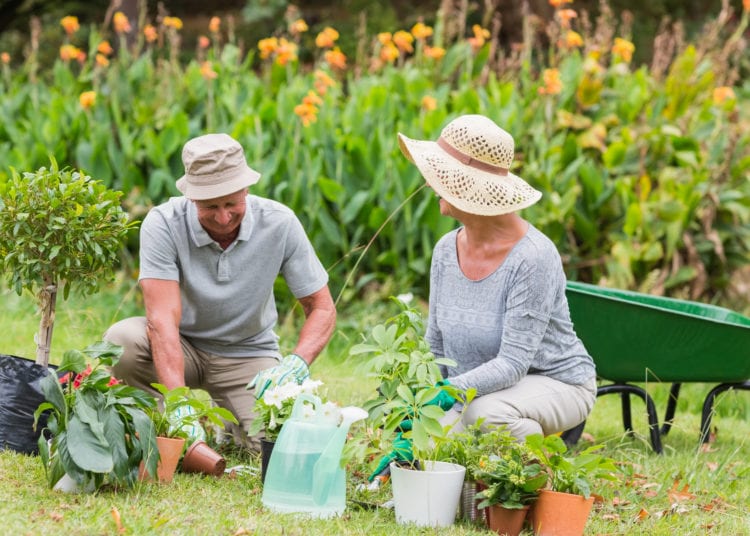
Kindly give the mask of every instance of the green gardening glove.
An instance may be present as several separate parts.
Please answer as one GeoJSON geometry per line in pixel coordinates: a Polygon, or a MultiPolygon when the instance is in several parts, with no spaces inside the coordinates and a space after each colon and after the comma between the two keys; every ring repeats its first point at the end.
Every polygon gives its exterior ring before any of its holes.
{"type": "Polygon", "coordinates": [[[176,407],[167,417],[169,424],[169,432],[174,433],[178,431],[185,436],[188,444],[192,444],[194,441],[201,440],[206,441],[206,433],[199,421],[199,417],[195,409],[191,406],[186,404],[176,407]]]}
{"type": "Polygon", "coordinates": [[[400,431],[395,437],[392,443],[392,450],[381,458],[376,468],[368,478],[370,483],[389,466],[391,462],[404,462],[411,463],[413,459],[412,443],[410,439],[404,437],[400,431]]]}
{"type": "MultiPolygon", "coordinates": [[[[445,411],[447,411],[451,409],[457,401],[454,397],[449,394],[446,390],[441,389],[438,395],[436,395],[433,399],[429,401],[426,405],[436,405],[445,411]]],[[[444,380],[441,380],[436,383],[434,387],[440,388],[451,385],[448,379],[444,380]]]]}
{"type": "Polygon", "coordinates": [[[247,388],[256,390],[255,397],[259,400],[268,388],[275,387],[290,381],[294,381],[299,384],[310,376],[307,363],[299,355],[291,354],[282,359],[278,365],[262,371],[258,373],[252,381],[248,384],[247,388]]]}

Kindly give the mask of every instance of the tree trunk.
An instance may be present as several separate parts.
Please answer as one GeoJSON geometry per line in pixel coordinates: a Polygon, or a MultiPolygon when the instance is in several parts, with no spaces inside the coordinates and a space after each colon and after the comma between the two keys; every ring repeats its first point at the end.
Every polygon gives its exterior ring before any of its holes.
{"type": "Polygon", "coordinates": [[[37,347],[36,364],[47,367],[49,363],[50,348],[51,344],[55,317],[55,312],[57,293],[57,283],[51,278],[45,275],[44,280],[44,285],[39,294],[39,304],[40,320],[39,329],[36,338],[37,347]]]}

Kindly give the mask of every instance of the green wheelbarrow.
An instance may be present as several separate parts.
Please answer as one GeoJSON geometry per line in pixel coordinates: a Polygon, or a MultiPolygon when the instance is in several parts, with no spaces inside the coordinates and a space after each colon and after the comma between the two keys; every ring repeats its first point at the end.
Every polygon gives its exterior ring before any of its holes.
{"type": "MultiPolygon", "coordinates": [[[[704,399],[700,435],[701,444],[708,440],[715,396],[730,389],[750,390],[750,318],[722,307],[575,282],[568,282],[566,293],[575,330],[594,360],[599,379],[612,383],[598,386],[597,396],[613,393],[621,394],[623,421],[626,432],[632,432],[630,395],[639,396],[646,403],[651,446],[659,454],[662,450],[661,436],[669,432],[674,416],[681,384],[686,382],[717,383],[704,399]],[[671,386],[664,422],[661,429],[653,400],[645,390],[633,382],[670,382],[671,386]]],[[[568,443],[576,443],[586,422],[563,435],[568,443]]]]}

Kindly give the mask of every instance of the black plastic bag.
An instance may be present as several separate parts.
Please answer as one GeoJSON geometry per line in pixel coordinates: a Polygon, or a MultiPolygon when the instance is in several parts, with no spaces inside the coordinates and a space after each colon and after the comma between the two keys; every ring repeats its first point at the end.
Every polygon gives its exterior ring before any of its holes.
{"type": "Polygon", "coordinates": [[[47,368],[37,364],[32,360],[15,356],[0,354],[0,450],[8,449],[27,454],[38,454],[38,448],[37,441],[41,431],[46,425],[45,415],[41,415],[36,432],[33,427],[34,413],[40,404],[46,400],[40,386],[41,381],[49,372],[47,368]]]}

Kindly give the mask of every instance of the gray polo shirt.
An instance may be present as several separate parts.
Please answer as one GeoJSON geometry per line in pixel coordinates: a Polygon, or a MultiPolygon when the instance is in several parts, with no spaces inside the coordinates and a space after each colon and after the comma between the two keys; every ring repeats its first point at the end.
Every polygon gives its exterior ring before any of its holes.
{"type": "Polygon", "coordinates": [[[514,246],[498,269],[478,282],[468,279],[460,269],[456,247],[457,230],[447,233],[435,246],[432,258],[428,326],[426,338],[434,354],[451,358],[457,362],[457,366],[446,371],[452,383],[463,389],[473,387],[482,395],[512,386],[527,374],[541,374],[572,385],[583,385],[595,377],[594,363],[572,327],[565,291],[566,280],[559,254],[554,244],[541,232],[530,225],[526,235],[514,246]]]}
{"type": "Polygon", "coordinates": [[[175,197],[149,211],[141,226],[140,263],[140,279],[158,279],[179,281],[182,306],[180,333],[199,349],[225,357],[280,356],[277,336],[273,330],[278,317],[273,291],[275,280],[279,274],[283,276],[292,294],[298,298],[310,295],[324,287],[328,281],[328,276],[296,216],[288,207],[271,200],[247,195],[247,208],[237,239],[224,251],[199,224],[195,204],[184,197],[175,197]]]}

